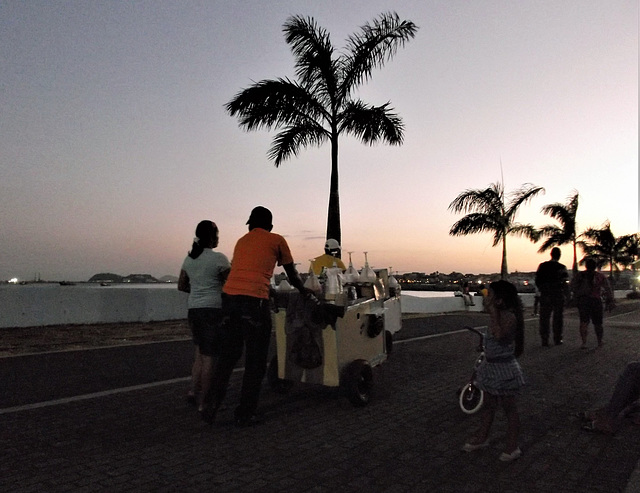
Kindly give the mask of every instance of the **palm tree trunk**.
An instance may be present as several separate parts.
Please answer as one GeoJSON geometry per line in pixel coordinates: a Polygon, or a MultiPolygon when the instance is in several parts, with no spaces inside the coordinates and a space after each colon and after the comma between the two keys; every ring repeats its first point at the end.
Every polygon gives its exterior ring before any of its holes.
{"type": "Polygon", "coordinates": [[[508,275],[507,258],[506,235],[507,234],[503,234],[502,241],[503,251],[502,251],[501,274],[501,279],[506,279],[507,275],[508,275]]]}
{"type": "Polygon", "coordinates": [[[572,243],[573,247],[573,261],[572,270],[574,274],[578,271],[577,256],[577,246],[575,238],[572,243]]]}
{"type": "Polygon", "coordinates": [[[328,209],[327,229],[326,238],[328,239],[332,238],[342,245],[341,236],[341,224],[339,198],[339,185],[338,162],[338,135],[336,130],[333,134],[331,140],[331,167],[330,190],[328,209]]]}

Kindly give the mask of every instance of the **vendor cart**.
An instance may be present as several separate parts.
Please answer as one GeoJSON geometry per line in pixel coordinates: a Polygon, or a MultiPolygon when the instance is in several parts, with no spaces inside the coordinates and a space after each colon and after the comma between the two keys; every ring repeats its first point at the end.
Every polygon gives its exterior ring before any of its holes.
{"type": "Polygon", "coordinates": [[[277,312],[273,314],[276,339],[276,352],[270,363],[267,376],[270,386],[276,391],[284,393],[291,389],[295,382],[301,382],[343,388],[350,402],[355,406],[364,406],[369,402],[373,381],[372,368],[386,361],[392,348],[393,334],[401,329],[400,293],[389,289],[387,269],[376,270],[376,282],[356,284],[332,301],[309,299],[296,291],[278,292],[276,299],[277,312]],[[354,293],[350,300],[345,293],[354,293]]]}

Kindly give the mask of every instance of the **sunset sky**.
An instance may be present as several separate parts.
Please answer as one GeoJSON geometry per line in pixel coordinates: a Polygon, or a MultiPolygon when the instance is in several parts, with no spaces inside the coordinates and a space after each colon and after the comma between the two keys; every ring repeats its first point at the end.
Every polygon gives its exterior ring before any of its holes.
{"type": "MultiPolygon", "coordinates": [[[[326,224],[330,169],[330,146],[306,149],[277,169],[266,157],[274,131],[244,132],[223,107],[239,91],[262,79],[293,76],[294,61],[281,29],[290,15],[310,16],[329,31],[336,50],[344,48],[346,37],[383,12],[392,11],[418,25],[418,34],[363,86],[357,96],[376,106],[389,101],[405,122],[404,145],[368,147],[349,135],[342,138],[340,152],[340,190],[344,252],[353,251],[354,266],[362,267],[366,250],[372,267],[392,267],[393,271],[488,273],[499,271],[501,251],[487,234],[452,238],[448,229],[462,216],[448,212],[449,203],[464,189],[484,188],[503,179],[507,192],[530,182],[547,190],[520,211],[519,221],[540,226],[554,222],[539,211],[544,204],[563,202],[576,189],[581,197],[578,215],[579,231],[609,222],[616,237],[640,231],[638,197],[638,0],[407,0],[391,2],[379,0],[121,1],[0,1],[0,279],[86,280],[95,273],[177,275],[200,219],[212,219],[220,226],[220,250],[230,256],[253,206],[264,205],[274,213],[274,231],[286,237],[301,271],[307,271],[309,259],[322,253],[326,224]]],[[[532,271],[549,256],[526,239],[508,239],[509,271],[532,271]]],[[[563,262],[571,264],[570,247],[563,247],[563,262]]]]}

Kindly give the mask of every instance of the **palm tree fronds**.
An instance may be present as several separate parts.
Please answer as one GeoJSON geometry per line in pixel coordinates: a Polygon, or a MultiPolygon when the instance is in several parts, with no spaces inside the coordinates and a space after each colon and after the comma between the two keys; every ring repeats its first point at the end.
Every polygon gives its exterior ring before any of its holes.
{"type": "Polygon", "coordinates": [[[286,21],[283,28],[287,44],[291,45],[291,49],[296,61],[295,65],[296,75],[302,84],[313,93],[321,92],[327,95],[335,94],[338,83],[337,76],[339,71],[332,57],[334,52],[328,32],[318,26],[314,19],[297,16],[293,16],[286,21]]]}
{"type": "Polygon", "coordinates": [[[555,246],[560,246],[572,241],[572,238],[568,236],[565,230],[553,225],[546,225],[538,230],[539,236],[537,241],[541,238],[546,238],[538,250],[538,253],[542,253],[555,246]]]}
{"type": "Polygon", "coordinates": [[[299,149],[311,145],[319,146],[328,139],[328,135],[324,129],[312,123],[306,126],[298,125],[289,127],[276,135],[268,152],[268,158],[274,161],[274,165],[278,168],[284,160],[296,155],[299,149]]]}
{"type": "MultiPolygon", "coordinates": [[[[490,215],[482,213],[471,213],[458,220],[451,228],[449,234],[453,236],[465,236],[471,234],[487,232],[495,232],[496,228],[495,219],[490,215]]],[[[499,236],[498,238],[494,238],[494,246],[498,244],[500,240],[499,236]]]]}
{"type": "Polygon", "coordinates": [[[356,136],[364,143],[371,145],[381,140],[389,144],[396,145],[402,144],[404,126],[400,117],[396,114],[392,113],[392,109],[388,107],[388,103],[381,106],[366,105],[360,101],[349,103],[341,115],[341,125],[339,129],[340,134],[344,131],[356,136]]]}
{"type": "Polygon", "coordinates": [[[397,13],[386,13],[380,15],[372,24],[368,23],[361,27],[361,32],[350,36],[347,41],[347,47],[350,54],[344,58],[342,88],[342,95],[347,96],[354,87],[369,79],[374,68],[383,66],[386,61],[393,57],[399,47],[401,47],[416,34],[418,28],[412,21],[401,21],[397,13]]]}
{"type": "Polygon", "coordinates": [[[503,191],[501,185],[497,183],[483,190],[471,189],[466,190],[460,194],[453,200],[449,206],[449,210],[455,213],[477,211],[490,211],[501,214],[504,212],[503,191]]]}
{"type": "Polygon", "coordinates": [[[234,98],[224,106],[231,116],[239,116],[239,125],[250,131],[262,128],[270,129],[274,127],[302,124],[315,119],[325,119],[329,118],[323,107],[300,85],[286,79],[261,81],[237,94],[234,98]]]}
{"type": "Polygon", "coordinates": [[[510,198],[507,210],[507,215],[511,218],[515,218],[517,211],[521,205],[527,202],[540,193],[544,193],[545,189],[542,187],[535,186],[531,184],[525,184],[509,195],[510,198]]]}
{"type": "Polygon", "coordinates": [[[533,242],[537,242],[540,237],[540,231],[530,224],[521,224],[517,223],[512,225],[509,229],[508,233],[518,236],[523,236],[527,238],[533,242]]]}

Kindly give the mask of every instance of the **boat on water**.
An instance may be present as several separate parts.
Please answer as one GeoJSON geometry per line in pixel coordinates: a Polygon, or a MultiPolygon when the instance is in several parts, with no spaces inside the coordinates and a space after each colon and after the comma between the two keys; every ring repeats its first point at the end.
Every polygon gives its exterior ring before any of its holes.
{"type": "Polygon", "coordinates": [[[58,283],[62,286],[71,286],[76,285],[76,283],[68,281],[61,281],[58,283]]]}

